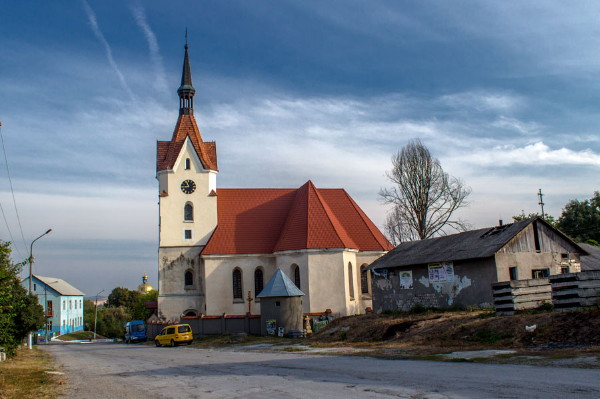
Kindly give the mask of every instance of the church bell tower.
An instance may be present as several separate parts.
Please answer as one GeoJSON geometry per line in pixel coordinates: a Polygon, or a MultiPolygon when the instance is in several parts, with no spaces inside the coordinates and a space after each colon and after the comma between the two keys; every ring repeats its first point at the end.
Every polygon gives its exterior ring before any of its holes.
{"type": "Polygon", "coordinates": [[[158,252],[159,282],[159,318],[170,320],[179,320],[180,315],[196,315],[204,311],[204,296],[203,265],[199,255],[211,236],[217,225],[217,213],[216,182],[218,170],[217,163],[216,142],[204,142],[194,116],[194,98],[196,91],[193,86],[186,34],[186,40],[181,84],[177,91],[179,98],[179,116],[171,140],[157,142],[157,174],[159,194],[159,248],[158,252]]]}

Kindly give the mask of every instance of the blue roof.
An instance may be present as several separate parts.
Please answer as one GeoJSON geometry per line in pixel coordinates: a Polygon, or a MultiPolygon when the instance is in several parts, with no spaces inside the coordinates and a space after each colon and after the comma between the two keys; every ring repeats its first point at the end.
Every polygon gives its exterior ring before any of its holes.
{"type": "Polygon", "coordinates": [[[278,268],[273,276],[262,291],[260,293],[256,298],[273,297],[282,297],[299,296],[303,296],[304,294],[301,290],[297,288],[295,284],[284,274],[282,270],[278,268]]]}

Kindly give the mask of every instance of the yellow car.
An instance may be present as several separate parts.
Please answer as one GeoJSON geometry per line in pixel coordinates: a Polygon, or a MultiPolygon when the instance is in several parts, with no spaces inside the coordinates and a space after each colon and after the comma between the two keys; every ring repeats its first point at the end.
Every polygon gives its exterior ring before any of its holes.
{"type": "Polygon", "coordinates": [[[179,344],[187,343],[188,345],[192,343],[193,339],[192,330],[190,325],[186,324],[177,324],[179,325],[168,326],[163,329],[160,334],[155,337],[155,345],[158,347],[165,345],[173,347],[179,344]]]}

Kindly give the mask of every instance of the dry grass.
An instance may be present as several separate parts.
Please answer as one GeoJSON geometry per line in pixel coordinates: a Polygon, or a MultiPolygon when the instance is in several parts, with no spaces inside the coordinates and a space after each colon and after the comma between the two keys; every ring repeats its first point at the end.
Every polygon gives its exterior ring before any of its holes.
{"type": "Polygon", "coordinates": [[[56,398],[62,389],[59,386],[60,380],[58,376],[45,373],[45,371],[49,371],[53,370],[52,360],[49,354],[40,350],[34,348],[33,350],[23,349],[18,350],[16,356],[12,359],[4,362],[0,362],[0,399],[47,398],[56,398]]]}

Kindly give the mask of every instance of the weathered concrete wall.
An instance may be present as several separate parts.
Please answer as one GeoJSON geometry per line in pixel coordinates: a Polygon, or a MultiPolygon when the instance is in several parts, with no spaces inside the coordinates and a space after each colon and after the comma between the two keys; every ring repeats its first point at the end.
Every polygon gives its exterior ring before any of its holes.
{"type": "Polygon", "coordinates": [[[292,329],[302,329],[303,327],[302,296],[297,296],[293,297],[272,297],[262,298],[261,325],[261,334],[266,336],[266,321],[272,319],[276,320],[277,327],[283,327],[285,333],[292,329]]]}
{"type": "Polygon", "coordinates": [[[204,266],[198,254],[203,247],[180,247],[178,248],[159,248],[159,280],[158,312],[159,319],[173,321],[179,320],[185,312],[192,311],[196,313],[203,313],[205,307],[204,284],[204,266]],[[194,284],[191,286],[185,286],[185,272],[189,270],[193,272],[194,284]]]}
{"type": "Polygon", "coordinates": [[[482,259],[482,260],[459,262],[453,263],[454,273],[453,282],[430,282],[427,264],[389,269],[387,276],[373,273],[372,279],[373,307],[376,312],[401,310],[406,311],[416,305],[427,307],[447,308],[454,306],[467,306],[490,307],[493,302],[491,284],[496,282],[496,271],[493,258],[482,259]],[[400,281],[400,275],[401,271],[412,271],[413,281],[412,288],[408,289],[401,288],[400,281]]]}

